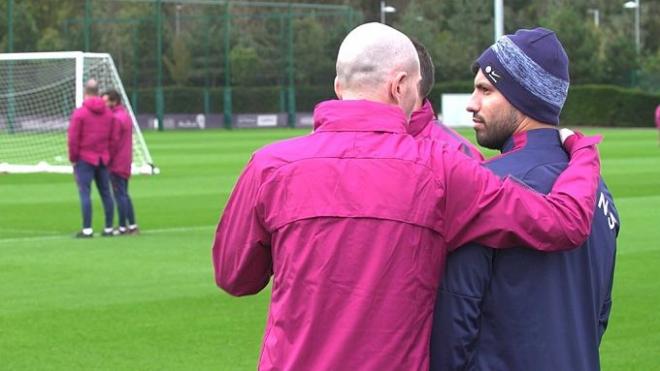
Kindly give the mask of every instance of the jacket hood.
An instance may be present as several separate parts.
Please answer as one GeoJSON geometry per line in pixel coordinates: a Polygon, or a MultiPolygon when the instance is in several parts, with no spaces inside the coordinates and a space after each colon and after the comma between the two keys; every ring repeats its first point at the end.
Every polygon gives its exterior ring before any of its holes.
{"type": "Polygon", "coordinates": [[[123,112],[127,112],[123,105],[122,104],[118,104],[113,107],[109,109],[114,113],[123,112]]]}
{"type": "Polygon", "coordinates": [[[83,103],[83,106],[87,108],[91,111],[96,114],[100,114],[105,112],[107,108],[105,103],[103,99],[99,97],[91,97],[86,99],[85,99],[83,103]]]}

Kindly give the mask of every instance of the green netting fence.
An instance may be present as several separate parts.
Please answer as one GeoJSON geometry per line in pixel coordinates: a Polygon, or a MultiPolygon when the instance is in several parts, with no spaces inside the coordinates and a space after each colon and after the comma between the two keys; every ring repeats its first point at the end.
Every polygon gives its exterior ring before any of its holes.
{"type": "MultiPolygon", "coordinates": [[[[289,125],[294,125],[296,111],[311,110],[313,98],[318,100],[332,97],[332,83],[334,76],[334,62],[339,44],[347,32],[359,23],[362,16],[346,5],[318,4],[287,2],[198,0],[74,0],[79,3],[74,16],[61,20],[58,32],[62,49],[109,53],[114,59],[136,113],[156,113],[162,130],[163,115],[167,113],[214,113],[224,115],[224,125],[231,125],[233,113],[265,111],[287,112],[289,125]]],[[[9,0],[6,9],[8,30],[15,30],[26,21],[14,13],[20,2],[9,0]]],[[[14,45],[14,36],[8,33],[6,50],[11,51],[14,45]]]]}

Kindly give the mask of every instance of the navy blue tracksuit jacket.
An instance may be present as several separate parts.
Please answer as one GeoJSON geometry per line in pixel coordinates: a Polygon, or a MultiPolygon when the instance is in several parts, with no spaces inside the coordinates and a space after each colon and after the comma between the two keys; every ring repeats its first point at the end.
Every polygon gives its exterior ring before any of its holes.
{"type": "MultiPolygon", "coordinates": [[[[431,345],[431,370],[454,370],[561,371],[600,370],[598,346],[606,328],[612,302],[611,296],[616,240],[619,228],[619,217],[608,189],[602,181],[598,190],[596,209],[590,236],[582,247],[568,251],[555,253],[544,253],[525,248],[495,250],[475,244],[463,246],[448,256],[446,267],[436,304],[431,345]]],[[[537,129],[510,137],[501,155],[483,164],[501,176],[512,175],[539,192],[548,193],[558,176],[567,166],[568,156],[562,148],[557,129],[537,129]]]]}

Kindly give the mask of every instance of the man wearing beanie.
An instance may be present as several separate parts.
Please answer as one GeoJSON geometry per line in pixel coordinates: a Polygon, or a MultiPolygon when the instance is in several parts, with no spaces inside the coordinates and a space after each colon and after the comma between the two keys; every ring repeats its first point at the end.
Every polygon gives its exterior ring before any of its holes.
{"type": "MultiPolygon", "coordinates": [[[[619,229],[619,218],[611,196],[602,180],[597,190],[594,220],[589,238],[581,248],[557,253],[545,253],[519,248],[498,251],[476,244],[469,244],[449,255],[435,309],[431,348],[431,370],[599,370],[599,345],[607,324],[612,301],[611,296],[616,240],[619,229]]],[[[485,162],[485,166],[501,176],[514,176],[539,192],[547,193],[560,173],[566,168],[568,157],[562,148],[558,131],[559,115],[567,95],[569,83],[568,57],[554,32],[543,28],[523,29],[501,38],[478,58],[473,67],[475,88],[467,108],[473,115],[477,140],[480,145],[502,151],[501,155],[485,162]]]]}

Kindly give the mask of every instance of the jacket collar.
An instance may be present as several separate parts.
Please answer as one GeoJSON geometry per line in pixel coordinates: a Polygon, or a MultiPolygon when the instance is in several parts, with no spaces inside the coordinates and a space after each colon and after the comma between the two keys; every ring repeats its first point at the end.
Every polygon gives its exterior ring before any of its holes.
{"type": "Polygon", "coordinates": [[[505,143],[502,149],[502,154],[530,146],[535,149],[548,149],[556,147],[561,147],[558,130],[550,128],[544,128],[540,129],[536,129],[518,133],[510,137],[505,143]]]}
{"type": "Polygon", "coordinates": [[[422,132],[426,126],[436,118],[435,113],[431,104],[429,100],[425,99],[424,103],[420,109],[412,113],[412,115],[407,130],[410,135],[415,136],[422,132]]]}
{"type": "Polygon", "coordinates": [[[124,112],[125,111],[123,106],[122,104],[118,104],[111,109],[113,113],[122,112],[124,112]]]}
{"type": "Polygon", "coordinates": [[[360,132],[379,132],[406,133],[406,117],[400,108],[396,106],[365,100],[329,100],[320,103],[315,107],[314,114],[314,131],[327,132],[337,131],[360,132]]]}

